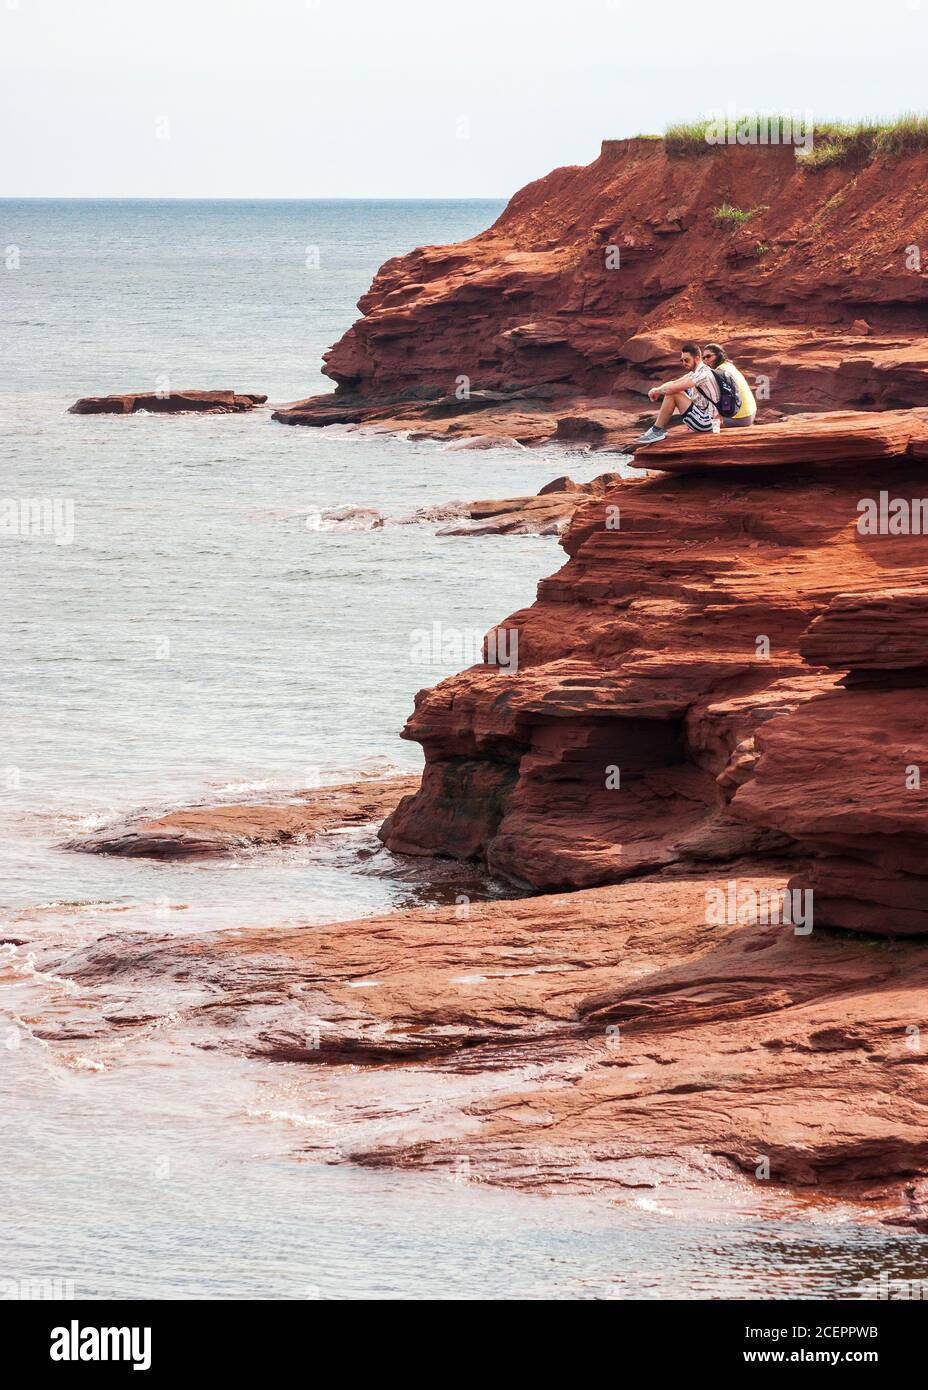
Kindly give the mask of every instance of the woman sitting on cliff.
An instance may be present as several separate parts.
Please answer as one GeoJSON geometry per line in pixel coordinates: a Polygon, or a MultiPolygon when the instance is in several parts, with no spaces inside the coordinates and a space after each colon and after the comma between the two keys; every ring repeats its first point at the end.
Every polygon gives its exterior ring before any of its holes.
{"type": "Polygon", "coordinates": [[[681,349],[681,361],[684,371],[683,375],[650,390],[648,395],[651,402],[663,397],[655,422],[636,442],[641,445],[656,443],[666,438],[666,429],[675,411],[679,412],[683,424],[695,432],[720,432],[720,419],[717,406],[720,397],[719,386],[713,373],[703,360],[702,351],[696,342],[686,342],[681,349]]]}
{"type": "Polygon", "coordinates": [[[729,417],[722,417],[722,424],[726,427],[744,427],[754,424],[756,413],[756,402],[747,380],[730,359],[719,344],[709,343],[703,348],[703,360],[715,371],[721,371],[733,378],[740,394],[741,405],[734,415],[729,417]]]}

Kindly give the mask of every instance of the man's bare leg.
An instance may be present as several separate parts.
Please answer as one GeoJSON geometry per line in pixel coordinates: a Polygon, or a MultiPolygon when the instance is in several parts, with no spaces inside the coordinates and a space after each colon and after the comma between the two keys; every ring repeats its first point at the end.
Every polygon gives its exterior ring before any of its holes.
{"type": "MultiPolygon", "coordinates": [[[[685,391],[668,391],[663,396],[654,424],[637,440],[636,444],[645,446],[659,442],[666,437],[666,429],[675,411],[682,415],[691,407],[692,401],[685,391]]],[[[651,398],[659,393],[656,389],[651,398]]]]}
{"type": "Polygon", "coordinates": [[[675,411],[682,415],[692,404],[692,399],[682,392],[678,394],[668,394],[664,396],[655,421],[657,428],[666,429],[675,411]]]}

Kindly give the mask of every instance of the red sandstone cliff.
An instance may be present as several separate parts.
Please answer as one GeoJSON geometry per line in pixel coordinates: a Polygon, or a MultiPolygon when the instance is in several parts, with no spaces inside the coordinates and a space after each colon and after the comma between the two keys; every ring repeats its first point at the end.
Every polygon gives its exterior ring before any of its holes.
{"type": "Polygon", "coordinates": [[[529,442],[552,435],[573,401],[604,398],[630,409],[675,353],[681,337],[714,337],[728,344],[746,369],[770,378],[770,406],[780,411],[806,406],[898,407],[928,404],[928,340],[925,335],[928,294],[928,207],[921,193],[928,175],[928,154],[921,152],[893,163],[804,172],[790,147],[722,147],[697,157],[668,156],[661,140],[604,141],[601,156],[588,166],[561,168],[519,191],[490,230],[459,245],[424,248],[386,262],[359,303],[363,316],[327,355],[325,370],[339,390],[277,413],[290,424],[387,417],[430,422],[438,432],[467,412],[480,411],[480,429],[505,429],[495,418],[510,416],[509,432],[529,442]],[[753,215],[733,232],[718,222],[714,213],[724,203],[753,215]],[[461,376],[470,381],[470,402],[455,398],[461,376]],[[906,249],[920,247],[921,272],[906,249]]]}
{"type": "Polygon", "coordinates": [[[795,883],[816,886],[816,923],[894,934],[928,931],[925,903],[928,806],[907,768],[928,768],[928,649],[917,639],[928,604],[928,535],[861,534],[860,502],[882,491],[911,503],[928,489],[918,452],[928,437],[928,411],[820,418],[755,431],[757,449],[769,434],[767,466],[739,453],[741,433],[649,449],[651,466],[687,464],[687,472],[626,483],[579,508],[563,540],[569,562],[539,586],[537,602],[502,625],[518,633],[518,671],[476,666],[420,694],[404,736],[421,742],[427,761],[420,792],[402,802],[381,833],[396,851],[483,857],[494,872],[542,891],[607,883],[668,869],[693,872],[705,864],[786,854],[796,866],[795,883]],[[836,686],[849,670],[857,680],[836,686]]]}
{"type": "Polygon", "coordinates": [[[673,436],[640,460],[673,476],[622,485],[580,507],[564,540],[570,562],[539,586],[538,603],[507,621],[520,637],[518,673],[476,667],[420,695],[405,735],[422,743],[427,762],[421,790],[387,819],[382,836],[396,851],[484,858],[494,872],[538,890],[581,887],[777,851],[817,881],[829,921],[883,932],[919,930],[919,861],[924,827],[920,796],[899,799],[904,769],[927,757],[923,667],[909,655],[879,695],[880,667],[866,688],[833,689],[842,675],[859,667],[845,648],[819,657],[820,637],[805,632],[839,596],[870,595],[870,620],[890,591],[920,589],[928,576],[924,537],[859,533],[857,504],[879,487],[917,498],[928,437],[928,340],[924,334],[928,277],[910,251],[928,243],[928,210],[922,197],[928,155],[807,173],[790,148],[734,147],[679,159],[654,140],[607,142],[592,165],[558,170],[518,192],[490,230],[458,246],[423,249],[387,262],[360,303],[364,316],[326,356],[338,392],[278,413],[293,424],[380,417],[443,431],[505,433],[532,443],[553,435],[615,445],[645,401],[642,393],[685,336],[718,337],[771,389],[767,415],[783,421],[719,440],[673,436]],[[894,700],[908,719],[871,767],[873,722],[892,714],[894,700]],[[856,810],[843,814],[849,787],[837,768],[856,757],[862,771],[856,810]],[[751,215],[731,232],[715,216],[725,204],[751,215]],[[620,769],[621,789],[606,785],[608,768],[620,769]],[[454,394],[459,377],[469,380],[469,401],[454,394]],[[840,733],[840,756],[822,749],[840,733]]]}

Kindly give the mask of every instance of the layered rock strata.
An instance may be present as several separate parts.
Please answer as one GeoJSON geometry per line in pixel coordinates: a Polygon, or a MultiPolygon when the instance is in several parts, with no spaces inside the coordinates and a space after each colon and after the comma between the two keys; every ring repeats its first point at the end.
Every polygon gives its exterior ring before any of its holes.
{"type": "MultiPolygon", "coordinates": [[[[928,581],[928,536],[892,533],[866,524],[882,496],[916,519],[928,485],[910,444],[926,430],[920,411],[838,422],[827,429],[824,449],[797,445],[794,430],[757,430],[775,436],[746,470],[730,467],[734,441],[706,441],[698,471],[625,481],[579,508],[562,540],[569,562],[539,585],[537,602],[501,623],[490,646],[517,655],[517,670],[484,663],[421,693],[403,736],[420,741],[427,759],[421,789],[388,818],[381,835],[396,852],[482,858],[494,873],[539,890],[588,887],[672,868],[675,873],[744,856],[791,855],[798,866],[813,858],[817,921],[898,935],[919,930],[917,877],[928,814],[921,792],[909,788],[928,754],[924,662],[917,634],[928,581]],[[870,871],[873,902],[856,914],[839,901],[850,893],[847,862],[860,856],[870,871]],[[825,891],[823,849],[845,877],[825,891]],[[875,861],[896,886],[876,889],[875,861]]],[[[675,458],[663,444],[647,454],[656,465],[675,458]]]]}
{"type": "Polygon", "coordinates": [[[928,935],[928,779],[928,695],[928,583],[915,587],[894,587],[839,594],[800,639],[800,650],[809,662],[847,673],[838,688],[758,730],[756,742],[760,756],[754,777],[735,794],[733,810],[755,824],[787,833],[813,859],[791,882],[790,888],[814,893],[816,919],[823,924],[883,936],[928,935]]]}

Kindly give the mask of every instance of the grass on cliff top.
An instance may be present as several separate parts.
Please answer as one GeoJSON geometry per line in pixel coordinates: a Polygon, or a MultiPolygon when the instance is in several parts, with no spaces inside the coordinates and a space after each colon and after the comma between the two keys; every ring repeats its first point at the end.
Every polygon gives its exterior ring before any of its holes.
{"type": "MultiPolygon", "coordinates": [[[[827,121],[812,122],[812,147],[807,151],[797,142],[797,151],[800,167],[809,172],[854,162],[865,163],[876,157],[892,158],[928,148],[928,114],[906,113],[892,119],[851,122],[827,121]]],[[[707,118],[696,122],[674,124],[667,127],[664,138],[666,152],[673,157],[711,154],[719,146],[720,121],[707,118]]],[[[787,115],[746,113],[737,119],[735,130],[754,127],[760,144],[794,143],[806,133],[800,125],[794,133],[792,118],[787,115]]]]}
{"type": "MultiPolygon", "coordinates": [[[[671,124],[666,128],[664,136],[666,153],[676,156],[709,154],[726,142],[727,131],[723,120],[707,118],[692,122],[671,124]]],[[[736,122],[735,131],[747,123],[756,123],[759,135],[767,134],[761,143],[792,143],[792,118],[786,115],[772,114],[764,116],[754,113],[746,113],[736,122]]]]}
{"type": "Polygon", "coordinates": [[[855,162],[866,163],[877,157],[892,158],[928,148],[928,116],[910,113],[891,121],[880,122],[840,123],[825,123],[815,128],[815,140],[811,150],[800,157],[801,168],[809,172],[855,162]]]}

